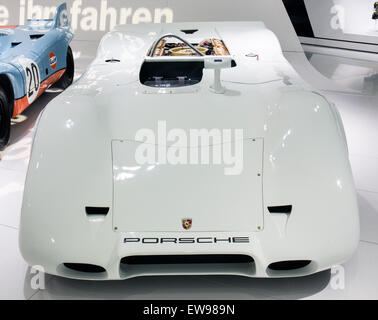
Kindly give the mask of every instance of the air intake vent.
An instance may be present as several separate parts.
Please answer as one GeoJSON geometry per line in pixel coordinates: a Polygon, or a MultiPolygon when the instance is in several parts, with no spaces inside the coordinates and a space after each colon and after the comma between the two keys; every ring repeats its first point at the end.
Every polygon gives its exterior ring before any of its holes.
{"type": "Polygon", "coordinates": [[[270,213],[290,214],[292,210],[292,205],[285,205],[281,206],[269,206],[268,209],[270,213]]]}
{"type": "Polygon", "coordinates": [[[120,271],[121,278],[127,278],[147,274],[164,275],[211,274],[234,274],[249,276],[256,274],[254,259],[248,255],[228,254],[223,255],[217,254],[211,254],[207,255],[204,254],[200,255],[160,255],[132,256],[121,258],[120,271]]]}
{"type": "Polygon", "coordinates": [[[303,268],[310,264],[312,262],[309,260],[293,260],[289,261],[281,261],[273,263],[272,263],[267,267],[270,269],[276,271],[283,271],[294,270],[298,269],[303,268]]]}
{"type": "Polygon", "coordinates": [[[106,63],[118,63],[121,61],[118,59],[112,59],[114,58],[105,60],[106,63]]]}
{"type": "Polygon", "coordinates": [[[132,265],[160,264],[203,264],[216,263],[220,264],[243,263],[253,263],[254,261],[252,257],[245,255],[153,255],[151,256],[133,256],[125,257],[121,260],[121,264],[132,265]]]}
{"type": "Polygon", "coordinates": [[[90,264],[76,263],[64,263],[64,266],[69,269],[80,272],[91,273],[102,273],[107,271],[103,268],[103,267],[95,265],[90,264]]]}
{"type": "Polygon", "coordinates": [[[86,213],[89,216],[93,215],[97,215],[106,216],[107,215],[109,211],[109,207],[85,207],[86,213]]]}
{"type": "Polygon", "coordinates": [[[12,48],[17,46],[23,42],[12,42],[11,45],[12,48]]]}
{"type": "Polygon", "coordinates": [[[34,34],[29,36],[31,40],[35,40],[40,38],[44,36],[44,34],[34,34]]]}

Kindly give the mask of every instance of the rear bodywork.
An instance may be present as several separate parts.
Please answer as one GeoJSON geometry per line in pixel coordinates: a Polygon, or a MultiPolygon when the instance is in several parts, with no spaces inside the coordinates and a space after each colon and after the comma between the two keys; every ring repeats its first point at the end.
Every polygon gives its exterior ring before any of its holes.
{"type": "MultiPolygon", "coordinates": [[[[120,26],[103,38],[96,58],[81,79],[48,105],[41,116],[37,125],[25,188],[20,229],[20,246],[23,257],[30,265],[41,265],[48,273],[80,279],[122,279],[145,275],[172,274],[230,274],[257,277],[281,277],[307,275],[346,261],[356,249],[359,238],[359,223],[355,192],[342,122],[335,106],[302,81],[283,56],[277,37],[260,22],[214,22],[158,25],[120,26]],[[194,128],[243,129],[244,170],[238,175],[224,175],[226,165],[170,165],[158,160],[154,165],[139,165],[135,161],[136,149],[145,143],[135,135],[143,127],[157,132],[160,120],[165,120],[168,129],[179,128],[187,132],[194,128]],[[237,66],[223,71],[220,78],[226,89],[223,94],[216,94],[209,88],[214,80],[213,70],[204,69],[201,81],[194,85],[175,88],[154,88],[140,83],[140,71],[152,44],[161,34],[178,34],[193,43],[212,36],[223,40],[237,66]],[[193,29],[199,30],[191,35],[183,31],[193,29]]],[[[191,147],[198,151],[215,148],[216,144],[202,140],[191,147]]],[[[156,149],[187,148],[183,146],[158,140],[156,149]]],[[[238,138],[233,136],[221,145],[235,147],[238,138]]]]}
{"type": "Polygon", "coordinates": [[[12,92],[7,92],[8,96],[12,98],[12,116],[15,117],[19,114],[31,104],[50,86],[59,80],[65,71],[66,67],[66,56],[68,47],[73,37],[73,35],[67,15],[67,10],[65,3],[58,7],[54,19],[28,20],[25,26],[5,26],[0,29],[0,75],[7,80],[10,85],[12,92]]]}

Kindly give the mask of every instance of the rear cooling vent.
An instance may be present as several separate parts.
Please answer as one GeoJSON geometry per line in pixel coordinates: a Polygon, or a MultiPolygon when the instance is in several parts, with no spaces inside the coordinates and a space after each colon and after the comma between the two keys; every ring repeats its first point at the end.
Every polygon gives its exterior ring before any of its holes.
{"type": "Polygon", "coordinates": [[[91,273],[102,273],[107,271],[103,268],[103,267],[95,265],[90,264],[74,263],[64,263],[64,266],[69,269],[80,272],[91,273]]]}
{"type": "Polygon", "coordinates": [[[281,261],[273,263],[272,263],[267,267],[270,269],[276,271],[283,271],[294,270],[306,267],[308,265],[311,263],[311,260],[292,260],[290,261],[281,261]]]}
{"type": "Polygon", "coordinates": [[[152,255],[150,256],[131,256],[122,258],[121,264],[126,265],[135,265],[158,264],[206,264],[215,263],[224,264],[247,263],[253,263],[254,261],[252,257],[245,255],[152,255]]]}
{"type": "Polygon", "coordinates": [[[292,210],[292,205],[285,205],[281,206],[272,206],[268,207],[268,211],[271,213],[277,213],[286,214],[290,214],[292,210]]]}

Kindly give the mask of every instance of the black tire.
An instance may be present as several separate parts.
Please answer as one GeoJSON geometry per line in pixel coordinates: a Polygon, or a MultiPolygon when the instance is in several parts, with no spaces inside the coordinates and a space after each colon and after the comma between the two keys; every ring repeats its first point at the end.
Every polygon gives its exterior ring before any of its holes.
{"type": "Polygon", "coordinates": [[[0,87],[0,151],[4,149],[5,148],[9,141],[10,134],[11,120],[11,116],[10,103],[8,98],[3,88],[0,87]]]}
{"type": "Polygon", "coordinates": [[[74,61],[72,51],[70,47],[69,46],[67,50],[66,61],[66,70],[60,79],[55,83],[53,87],[58,88],[63,90],[70,86],[72,84],[74,77],[74,61]]]}

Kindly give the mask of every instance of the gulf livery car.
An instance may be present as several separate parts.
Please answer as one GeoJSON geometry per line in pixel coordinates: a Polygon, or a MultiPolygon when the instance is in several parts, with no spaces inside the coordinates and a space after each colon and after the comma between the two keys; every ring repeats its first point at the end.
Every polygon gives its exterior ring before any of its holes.
{"type": "Polygon", "coordinates": [[[62,3],[57,9],[54,19],[30,20],[23,26],[8,26],[0,28],[0,149],[4,148],[7,144],[10,136],[11,118],[17,116],[36,100],[48,87],[54,84],[58,87],[64,89],[72,83],[74,74],[74,62],[72,52],[69,46],[73,36],[67,14],[66,4],[62,3]]]}
{"type": "Polygon", "coordinates": [[[260,22],[197,22],[193,23],[129,25],[117,27],[102,39],[95,59],[81,78],[55,99],[45,108],[37,124],[23,199],[19,244],[22,255],[29,264],[42,266],[47,273],[78,279],[121,279],[150,275],[206,274],[224,274],[254,277],[291,277],[312,274],[344,262],[354,253],[359,241],[359,221],[355,189],[352,177],[343,125],[336,107],[302,80],[285,59],[276,36],[260,22]]]}

